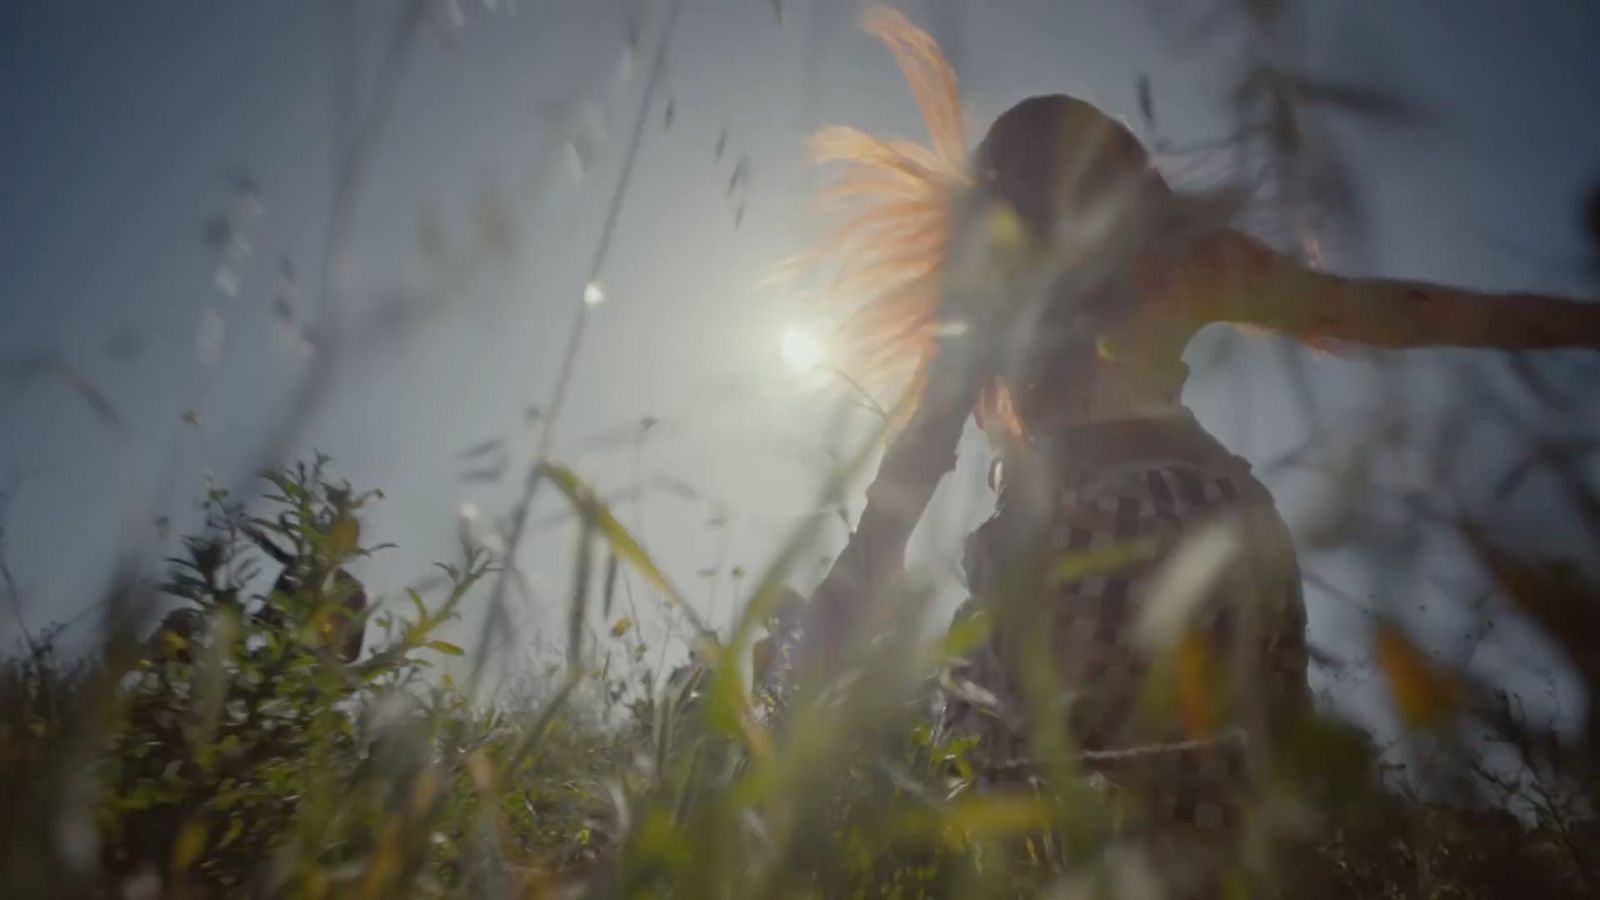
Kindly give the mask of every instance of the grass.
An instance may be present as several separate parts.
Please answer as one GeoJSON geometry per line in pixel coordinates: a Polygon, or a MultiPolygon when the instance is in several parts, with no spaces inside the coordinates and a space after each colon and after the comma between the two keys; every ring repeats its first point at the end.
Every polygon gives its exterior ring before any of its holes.
{"type": "MultiPolygon", "coordinates": [[[[839,681],[798,696],[780,719],[746,688],[741,660],[760,602],[727,642],[705,637],[698,666],[663,680],[640,658],[625,671],[582,659],[493,702],[474,703],[435,663],[464,651],[435,636],[494,572],[490,557],[471,545],[442,569],[448,587],[435,603],[410,593],[401,610],[368,611],[369,647],[354,663],[333,653],[341,597],[263,592],[244,512],[214,492],[208,531],[189,540],[163,588],[206,627],[140,645],[124,632],[85,657],[62,658],[48,632],[0,668],[0,736],[6,804],[0,834],[9,896],[538,897],[1137,896],[1165,864],[1120,850],[1114,796],[1049,772],[1031,786],[985,789],[964,748],[930,726],[927,688],[962,635],[930,643],[914,628],[887,629],[865,641],[839,681]]],[[[1386,776],[1364,734],[1338,722],[1314,717],[1296,728],[1237,842],[1214,849],[1227,896],[1584,897],[1598,865],[1583,747],[1523,746],[1531,782],[1507,785],[1498,808],[1424,801],[1386,776]],[[1513,797],[1530,813],[1511,815],[1513,797]]],[[[350,522],[370,496],[329,481],[321,459],[274,474],[255,521],[332,566],[364,551],[350,522]]],[[[649,559],[579,482],[562,484],[613,557],[649,572],[649,559]]],[[[1468,777],[1473,754],[1448,740],[1448,723],[1475,715],[1465,684],[1421,728],[1468,777]]],[[[1446,678],[1419,657],[1415,673],[1392,661],[1393,678],[1446,678]]]]}

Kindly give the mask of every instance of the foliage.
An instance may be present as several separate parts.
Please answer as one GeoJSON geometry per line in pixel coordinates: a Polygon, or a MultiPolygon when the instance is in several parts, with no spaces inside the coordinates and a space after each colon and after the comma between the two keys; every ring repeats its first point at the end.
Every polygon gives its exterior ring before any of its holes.
{"type": "MultiPolygon", "coordinates": [[[[410,590],[404,610],[365,615],[382,639],[364,658],[348,663],[330,652],[321,622],[331,604],[312,591],[256,591],[258,561],[242,533],[251,523],[332,564],[366,553],[348,522],[372,498],[326,481],[321,460],[269,475],[271,516],[246,517],[221,491],[208,496],[209,527],[187,541],[164,589],[205,619],[187,638],[162,628],[139,662],[111,681],[109,655],[64,662],[50,633],[0,669],[7,805],[3,833],[10,896],[841,896],[962,897],[1135,890],[1151,873],[1116,847],[1114,803],[1082,781],[987,785],[964,744],[930,727],[931,676],[970,634],[928,643],[906,628],[881,632],[852,659],[849,691],[836,683],[777,712],[747,695],[733,641],[711,644],[660,689],[636,653],[631,673],[581,671],[578,681],[602,683],[602,706],[616,702],[613,678],[636,679],[641,695],[611,715],[579,701],[572,677],[527,696],[476,704],[434,660],[462,652],[434,635],[492,568],[483,550],[464,544],[459,562],[441,567],[448,589],[435,605],[410,590]]],[[[1595,873],[1594,827],[1574,751],[1553,739],[1521,744],[1542,777],[1511,784],[1493,807],[1437,803],[1395,785],[1359,731],[1316,717],[1292,732],[1260,811],[1278,832],[1264,857],[1219,847],[1233,863],[1230,888],[1255,895],[1424,897],[1583,896],[1595,873]],[[1515,797],[1531,814],[1512,816],[1515,797]]],[[[1418,707],[1418,731],[1466,717],[1474,690],[1464,677],[1450,691],[1399,633],[1385,633],[1383,653],[1401,708],[1418,707]],[[1446,697],[1453,708],[1421,710],[1423,699],[1446,697]]],[[[574,475],[551,467],[617,551],[647,565],[645,553],[574,475]]],[[[1506,741],[1529,735],[1503,704],[1496,722],[1506,741]]]]}

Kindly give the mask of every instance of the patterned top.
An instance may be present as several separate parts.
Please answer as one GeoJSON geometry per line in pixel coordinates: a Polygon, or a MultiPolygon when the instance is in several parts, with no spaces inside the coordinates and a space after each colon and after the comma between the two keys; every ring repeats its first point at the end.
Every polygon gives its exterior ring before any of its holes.
{"type": "Polygon", "coordinates": [[[1084,767],[1105,777],[1146,819],[1212,828],[1227,826],[1248,786],[1249,733],[1259,711],[1269,722],[1307,701],[1304,610],[1299,575],[1287,529],[1244,462],[1217,449],[1209,454],[1193,433],[1186,439],[1195,451],[1168,459],[1135,456],[1115,464],[1060,453],[1006,475],[995,515],[970,537],[964,564],[973,597],[958,614],[958,621],[984,612],[995,622],[990,638],[951,673],[958,687],[947,703],[944,721],[951,734],[976,738],[980,767],[989,781],[1027,779],[1032,765],[1028,706],[1020,686],[1026,639],[1045,627],[1047,664],[1053,668],[1071,737],[1084,767]],[[1206,578],[1203,555],[1208,528],[1232,529],[1235,551],[1206,578]],[[1025,589],[1016,592],[1018,572],[1042,559],[1025,589]],[[1159,628],[1161,607],[1188,610],[1159,628]],[[1187,561],[1191,574],[1164,578],[1187,561]]]}

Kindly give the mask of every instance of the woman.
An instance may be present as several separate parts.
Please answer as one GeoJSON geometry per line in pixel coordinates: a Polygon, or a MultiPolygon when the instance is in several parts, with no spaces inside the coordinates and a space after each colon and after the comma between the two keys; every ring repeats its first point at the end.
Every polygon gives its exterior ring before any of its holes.
{"type": "Polygon", "coordinates": [[[1228,226],[1226,204],[1171,190],[1129,130],[1081,100],[1061,95],[1028,98],[999,117],[969,160],[954,76],[934,42],[893,11],[869,11],[866,27],[890,47],[912,88],[932,135],[929,148],[832,127],[813,138],[814,155],[843,169],[822,199],[838,223],[801,267],[838,266],[830,294],[857,304],[840,335],[858,376],[904,376],[919,404],[887,451],[855,534],[809,606],[803,658],[820,673],[852,637],[861,609],[902,566],[905,542],[940,477],[951,468],[962,422],[973,413],[992,439],[998,495],[995,515],[969,539],[965,562],[972,599],[957,620],[983,614],[993,621],[985,642],[964,661],[946,721],[956,733],[974,736],[989,780],[1023,778],[1065,758],[1100,774],[1125,798],[1131,819],[1162,835],[1231,832],[1249,785],[1267,776],[1272,738],[1307,704],[1304,606],[1289,532],[1247,464],[1215,441],[1182,405],[1183,351],[1198,329],[1217,321],[1270,329],[1308,343],[1353,342],[1388,348],[1451,346],[1517,349],[1600,346],[1600,306],[1526,295],[1490,295],[1407,281],[1350,279],[1310,270],[1228,226]],[[1040,725],[1054,715],[1066,723],[1071,749],[1040,725]]]}

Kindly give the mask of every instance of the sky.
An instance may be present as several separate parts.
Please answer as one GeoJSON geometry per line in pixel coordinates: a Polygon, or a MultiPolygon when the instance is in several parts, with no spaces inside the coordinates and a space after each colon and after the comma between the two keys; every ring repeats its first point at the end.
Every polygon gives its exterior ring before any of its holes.
{"type": "MultiPolygon", "coordinates": [[[[29,630],[68,620],[83,633],[119,547],[166,551],[155,522],[193,528],[205,483],[243,484],[312,361],[296,330],[316,316],[339,160],[370,101],[400,3],[11,1],[0,7],[0,134],[6,135],[0,210],[0,360],[63,360],[102,390],[123,426],[111,427],[56,380],[0,382],[0,474],[10,489],[5,545],[29,630]],[[232,210],[250,252],[226,260],[205,239],[205,223],[232,210]],[[254,179],[259,208],[239,205],[237,172],[254,179]],[[283,260],[290,261],[297,290],[284,294],[283,260]],[[282,294],[294,312],[288,325],[274,310],[282,294]]],[[[391,594],[453,551],[463,509],[488,520],[510,508],[539,435],[528,409],[547,404],[643,98],[668,2],[435,2],[398,78],[355,211],[350,250],[328,296],[347,312],[406,297],[430,310],[417,327],[345,365],[293,448],[331,453],[337,475],[386,491],[364,533],[394,544],[360,571],[379,594],[391,594]],[[471,252],[472,223],[501,211],[515,224],[502,255],[471,252]],[[504,448],[469,463],[461,452],[491,438],[504,448]],[[461,476],[504,464],[497,483],[461,476]]],[[[644,130],[556,435],[554,452],[604,492],[647,484],[617,510],[705,616],[721,624],[734,612],[734,566],[757,570],[813,510],[820,473],[864,422],[835,429],[841,391],[817,389],[782,363],[781,335],[815,314],[760,283],[806,237],[804,134],[828,122],[920,137],[919,117],[888,55],[857,28],[853,1],[685,0],[644,130]],[[658,422],[643,443],[633,440],[645,416],[658,422]]],[[[1320,234],[1324,264],[1340,271],[1591,297],[1575,200],[1600,174],[1600,9],[1581,2],[1457,2],[1447,17],[1422,0],[1364,0],[1295,11],[1281,61],[1320,77],[1384,86],[1425,114],[1400,125],[1322,113],[1313,123],[1348,166],[1363,228],[1320,234]]],[[[901,6],[945,42],[960,75],[973,140],[1000,111],[1028,94],[1068,91],[1126,119],[1147,141],[1199,142],[1228,134],[1231,95],[1252,47],[1238,17],[1202,15],[1228,4],[1113,0],[909,0],[901,6]],[[1151,81],[1157,129],[1138,119],[1138,77],[1151,81]]],[[[1556,417],[1509,381],[1502,361],[1483,355],[1432,352],[1380,358],[1301,359],[1324,422],[1360,423],[1402,399],[1427,444],[1430,417],[1462,394],[1465,371],[1489,380],[1534,430],[1567,433],[1594,421],[1594,402],[1556,417]]],[[[1431,593],[1483,588],[1447,538],[1405,522],[1419,546],[1402,571],[1360,548],[1304,548],[1306,565],[1349,597],[1309,587],[1312,639],[1358,661],[1369,608],[1384,594],[1441,641],[1465,626],[1431,593]]],[[[1313,423],[1283,362],[1291,347],[1209,331],[1195,341],[1187,403],[1233,449],[1262,467],[1307,438],[1313,423]]],[[[980,444],[970,434],[912,552],[937,583],[936,621],[963,598],[955,567],[962,536],[988,513],[980,444]]],[[[558,652],[573,530],[539,527],[519,560],[532,583],[504,640],[527,655],[558,652]]],[[[1508,534],[1558,548],[1569,529],[1556,486],[1538,481],[1502,510],[1508,534]]],[[[1262,469],[1298,534],[1327,495],[1327,478],[1262,469]]],[[[1512,626],[1478,661],[1522,669],[1530,687],[1554,667],[1545,648],[1512,626]]],[[[1459,452],[1485,474],[1509,462],[1510,438],[1491,434],[1459,452]]],[[[1594,366],[1567,353],[1540,366],[1558,384],[1580,386],[1594,366]]],[[[1413,447],[1384,456],[1387,476],[1426,491],[1413,447]]],[[[794,580],[804,588],[846,534],[836,521],[794,580]]],[[[661,647],[669,624],[633,581],[646,638],[661,647]]],[[[1571,685],[1557,674],[1553,705],[1571,704],[1571,685]]],[[[1371,684],[1341,686],[1357,707],[1371,684]]],[[[460,633],[472,634],[482,614],[469,607],[460,633]]],[[[561,511],[547,493],[533,519],[561,511]]],[[[18,638],[9,612],[0,639],[18,638]]]]}

